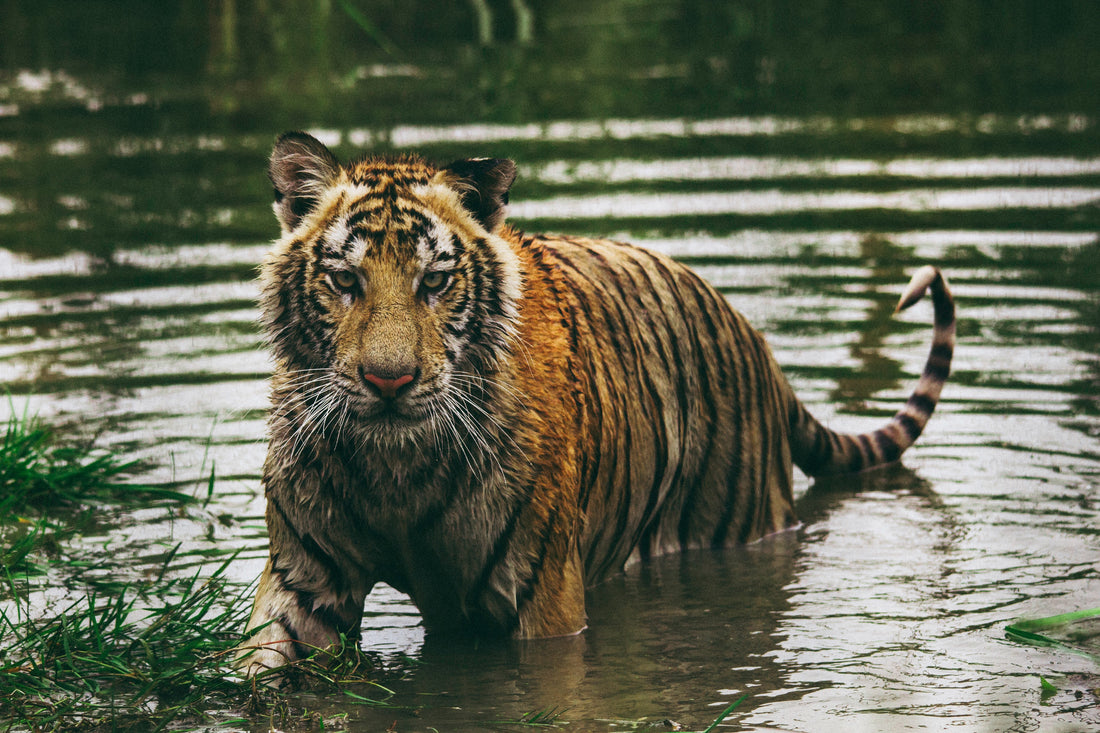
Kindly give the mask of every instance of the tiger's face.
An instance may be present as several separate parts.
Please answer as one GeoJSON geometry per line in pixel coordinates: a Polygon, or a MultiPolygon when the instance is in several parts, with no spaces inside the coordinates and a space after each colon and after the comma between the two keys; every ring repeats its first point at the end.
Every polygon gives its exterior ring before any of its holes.
{"type": "Polygon", "coordinates": [[[291,133],[278,140],[268,171],[275,188],[275,209],[283,234],[264,263],[262,309],[267,333],[294,395],[304,403],[317,429],[352,430],[385,439],[402,439],[468,408],[470,390],[481,388],[513,342],[521,284],[518,261],[510,246],[496,234],[515,167],[509,160],[471,160],[436,169],[417,159],[368,159],[343,167],[319,141],[302,133],[291,133]]]}

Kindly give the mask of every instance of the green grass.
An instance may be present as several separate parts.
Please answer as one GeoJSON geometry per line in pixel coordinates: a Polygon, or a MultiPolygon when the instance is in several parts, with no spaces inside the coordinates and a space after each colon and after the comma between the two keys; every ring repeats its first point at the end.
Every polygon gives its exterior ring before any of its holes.
{"type": "Polygon", "coordinates": [[[1021,620],[1005,627],[1005,634],[1008,639],[1018,642],[1061,649],[1089,658],[1095,661],[1100,660],[1100,608],[1074,611],[1042,618],[1021,620]]]}
{"type": "Polygon", "coordinates": [[[28,575],[44,572],[43,556],[56,556],[62,543],[81,531],[93,518],[96,509],[109,505],[163,502],[179,504],[195,501],[188,495],[168,489],[122,482],[120,478],[135,467],[134,462],[122,462],[112,455],[94,450],[91,446],[58,440],[54,431],[26,412],[18,415],[13,407],[0,441],[0,562],[9,573],[28,575]]]}
{"type": "Polygon", "coordinates": [[[247,609],[247,598],[232,592],[224,578],[225,563],[206,580],[197,575],[175,581],[161,577],[147,583],[126,585],[119,593],[104,596],[91,590],[67,605],[61,612],[38,619],[27,601],[18,597],[12,609],[0,611],[0,637],[5,641],[0,657],[0,719],[42,730],[65,730],[78,727],[112,729],[161,729],[178,718],[202,719],[204,707],[222,707],[245,696],[239,684],[228,677],[228,654],[243,627],[242,609],[247,609]]]}
{"type": "Polygon", "coordinates": [[[112,455],[95,451],[91,446],[59,440],[54,431],[24,411],[20,416],[13,409],[0,442],[0,522],[53,511],[117,503],[139,497],[148,500],[160,499],[179,502],[192,501],[190,496],[167,489],[123,483],[117,480],[136,465],[132,462],[122,462],[112,455]]]}
{"type": "Polygon", "coordinates": [[[747,694],[740,697],[725,708],[722,712],[702,733],[712,733],[737,707],[741,705],[747,697],[747,694]]]}
{"type": "MultiPolygon", "coordinates": [[[[310,714],[277,689],[241,680],[232,669],[232,660],[246,622],[252,588],[231,582],[225,576],[230,557],[205,578],[203,572],[173,580],[162,576],[148,582],[128,584],[110,595],[88,591],[58,613],[36,618],[28,603],[18,602],[12,610],[0,611],[0,637],[5,641],[0,656],[0,730],[70,731],[156,731],[217,724],[249,726],[250,721],[264,720],[291,729],[295,720],[311,721],[310,714]]],[[[358,694],[343,686],[353,683],[359,688],[372,683],[350,654],[346,660],[326,667],[316,659],[300,660],[289,671],[298,689],[341,693],[347,705],[381,705],[379,701],[358,694]]],[[[389,692],[374,686],[383,695],[389,692]]]]}
{"type": "MultiPolygon", "coordinates": [[[[208,576],[202,571],[178,580],[162,576],[144,583],[131,583],[108,595],[90,591],[69,603],[61,612],[38,619],[24,600],[0,614],[0,729],[67,730],[157,731],[172,727],[238,723],[247,727],[249,721],[270,719],[284,728],[292,719],[309,717],[290,703],[282,692],[264,685],[241,681],[232,668],[232,659],[246,622],[252,588],[228,580],[224,573],[234,558],[227,559],[208,576]]],[[[289,672],[298,689],[340,691],[348,705],[382,705],[343,686],[372,684],[353,654],[327,666],[315,659],[298,661],[289,672]]],[[[374,686],[383,695],[389,691],[374,686]]]]}
{"type": "MultiPolygon", "coordinates": [[[[92,524],[107,521],[109,507],[161,506],[171,512],[199,500],[181,492],[124,482],[123,478],[134,466],[86,446],[63,443],[51,430],[24,412],[9,419],[0,448],[0,557],[3,561],[0,600],[0,731],[152,731],[231,723],[251,728],[258,719],[285,729],[314,725],[316,718],[289,703],[286,696],[264,685],[242,682],[232,669],[233,652],[244,630],[253,589],[226,577],[232,558],[182,577],[172,572],[175,551],[169,552],[154,577],[136,580],[132,576],[73,590],[80,562],[68,553],[65,543],[92,524]],[[69,578],[58,585],[57,576],[69,578]]],[[[343,687],[350,682],[370,684],[359,657],[350,653],[327,667],[318,659],[299,661],[289,672],[295,683],[310,689],[340,689],[348,704],[380,704],[343,687]]]]}

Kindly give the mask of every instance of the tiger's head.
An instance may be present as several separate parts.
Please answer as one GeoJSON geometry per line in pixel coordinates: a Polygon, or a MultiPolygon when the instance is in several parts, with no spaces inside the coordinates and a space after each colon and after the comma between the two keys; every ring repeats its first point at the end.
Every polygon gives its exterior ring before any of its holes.
{"type": "Polygon", "coordinates": [[[278,139],[270,159],[269,176],[274,186],[274,210],[283,232],[263,264],[261,307],[268,339],[294,393],[306,403],[310,418],[324,425],[346,424],[379,438],[401,439],[462,406],[472,388],[482,388],[513,344],[522,282],[517,256],[500,235],[508,189],[516,175],[513,162],[499,159],[469,159],[438,169],[415,157],[369,158],[342,165],[322,143],[305,133],[291,132],[278,139]]]}

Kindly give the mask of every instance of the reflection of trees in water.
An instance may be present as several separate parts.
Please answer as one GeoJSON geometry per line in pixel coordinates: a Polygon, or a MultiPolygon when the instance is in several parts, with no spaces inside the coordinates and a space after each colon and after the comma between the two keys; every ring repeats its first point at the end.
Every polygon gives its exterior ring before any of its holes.
{"type": "MultiPolygon", "coordinates": [[[[827,112],[861,114],[889,111],[972,110],[981,113],[1000,110],[1089,111],[1095,108],[1094,89],[1100,86],[1100,47],[1094,41],[1100,25],[1100,4],[961,0],[949,3],[913,3],[907,0],[773,0],[760,2],[573,0],[468,0],[464,4],[383,0],[211,0],[206,3],[152,3],[136,0],[103,3],[6,0],[0,30],[0,61],[9,68],[69,68],[143,76],[168,73],[218,80],[271,80],[265,94],[308,94],[316,110],[340,109],[330,84],[366,64],[415,64],[449,75],[442,91],[476,93],[483,75],[508,84],[512,104],[491,107],[493,113],[533,109],[545,115],[551,101],[573,114],[620,115],[656,109],[661,113],[827,112]]],[[[237,89],[242,104],[256,93],[256,88],[237,89]]]]}
{"type": "MultiPolygon", "coordinates": [[[[899,362],[884,355],[882,350],[885,339],[898,328],[894,315],[895,302],[889,297],[881,297],[878,292],[884,289],[892,291],[909,281],[902,263],[907,259],[900,256],[901,249],[882,237],[870,235],[860,241],[860,262],[868,264],[872,273],[858,286],[871,297],[866,322],[857,326],[857,338],[851,349],[851,354],[861,366],[848,370],[841,370],[836,379],[837,385],[830,395],[830,401],[847,409],[862,413],[867,413],[867,402],[880,392],[898,389],[902,384],[902,373],[899,362]]],[[[915,387],[917,377],[911,379],[915,387]]]]}
{"type": "Polygon", "coordinates": [[[1088,293],[1092,297],[1065,304],[1078,313],[1073,322],[1081,327],[1074,333],[1066,333],[1060,329],[1054,329],[1049,333],[1043,335],[1043,347],[1054,346],[1070,346],[1088,355],[1083,361],[1088,373],[1075,385],[1079,393],[1069,401],[1074,416],[1064,422],[1065,426],[1095,438],[1100,438],[1100,371],[1100,291],[1097,287],[1097,274],[1100,261],[1100,239],[1066,259],[1060,279],[1065,281],[1065,286],[1073,290],[1088,293]]]}

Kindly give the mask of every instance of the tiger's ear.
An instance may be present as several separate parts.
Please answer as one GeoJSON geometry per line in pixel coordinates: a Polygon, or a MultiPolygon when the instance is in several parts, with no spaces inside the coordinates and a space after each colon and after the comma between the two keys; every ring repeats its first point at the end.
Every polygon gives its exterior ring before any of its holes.
{"type": "Polygon", "coordinates": [[[510,187],[516,176],[516,167],[513,161],[505,159],[473,158],[453,162],[441,170],[441,174],[445,175],[447,183],[459,193],[462,203],[489,232],[495,231],[503,221],[510,187]]]}
{"type": "Polygon", "coordinates": [[[317,139],[303,132],[290,132],[284,134],[277,140],[269,162],[268,175],[274,187],[274,211],[284,231],[291,231],[306,214],[312,210],[324,188],[338,176],[339,163],[333,154],[317,139]]]}

